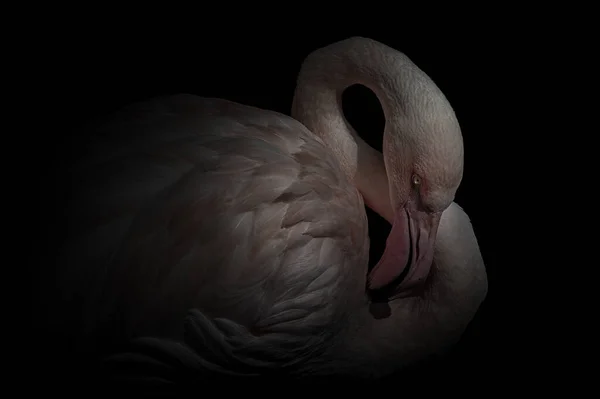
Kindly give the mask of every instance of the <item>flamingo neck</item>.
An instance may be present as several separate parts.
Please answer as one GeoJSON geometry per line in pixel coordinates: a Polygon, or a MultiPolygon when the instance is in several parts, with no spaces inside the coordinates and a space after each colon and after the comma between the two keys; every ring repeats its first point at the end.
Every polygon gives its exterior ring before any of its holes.
{"type": "Polygon", "coordinates": [[[414,71],[414,66],[404,55],[370,39],[352,38],[313,52],[305,60],[300,72],[292,106],[292,116],[321,138],[333,153],[344,171],[361,193],[367,205],[391,223],[394,214],[391,206],[389,185],[384,155],[371,147],[362,140],[343,115],[341,98],[344,90],[354,84],[362,84],[373,91],[381,103],[386,121],[386,128],[384,132],[384,154],[387,132],[391,124],[402,124],[406,104],[414,101],[414,97],[401,98],[401,94],[415,92],[408,86],[411,81],[410,76],[414,71]]]}
{"type": "MultiPolygon", "coordinates": [[[[367,205],[389,221],[393,220],[393,202],[389,192],[400,193],[403,182],[393,175],[388,176],[392,149],[407,152],[392,154],[406,164],[415,145],[422,142],[426,135],[437,130],[425,128],[438,122],[426,116],[450,112],[445,98],[427,77],[404,55],[370,39],[354,38],[328,46],[309,55],[301,68],[292,108],[292,116],[321,138],[331,151],[348,177],[361,193],[367,205]],[[362,84],[373,91],[381,103],[386,120],[383,155],[367,145],[356,133],[343,115],[341,97],[344,90],[354,84],[362,84]]],[[[380,376],[445,347],[459,336],[486,294],[482,291],[458,304],[465,292],[486,285],[466,278],[476,269],[481,274],[482,267],[477,245],[471,230],[466,232],[471,235],[465,264],[460,263],[461,256],[451,253],[457,248],[464,248],[467,239],[457,234],[451,226],[442,226],[437,238],[449,242],[448,250],[439,249],[426,291],[421,296],[399,299],[385,303],[372,303],[366,294],[353,296],[342,329],[343,333],[323,356],[328,360],[320,363],[329,369],[317,371],[368,376],[380,376]],[[464,310],[460,315],[453,312],[456,308],[464,310]]],[[[359,278],[363,279],[357,286],[364,287],[366,274],[362,273],[359,278]]],[[[451,114],[447,120],[454,124],[454,118],[451,114]]],[[[429,142],[435,142],[435,136],[429,136],[429,142]]]]}
{"type": "MultiPolygon", "coordinates": [[[[293,116],[306,125],[309,129],[322,138],[337,160],[348,178],[353,182],[362,195],[366,205],[391,223],[393,216],[393,211],[390,204],[389,187],[383,156],[380,152],[374,149],[361,139],[343,115],[339,98],[344,89],[337,91],[321,91],[312,95],[316,103],[314,107],[319,113],[323,112],[328,115],[327,120],[322,119],[307,108],[303,107],[299,101],[294,103],[293,116]]],[[[295,98],[300,100],[304,95],[303,90],[298,90],[295,98]]]]}

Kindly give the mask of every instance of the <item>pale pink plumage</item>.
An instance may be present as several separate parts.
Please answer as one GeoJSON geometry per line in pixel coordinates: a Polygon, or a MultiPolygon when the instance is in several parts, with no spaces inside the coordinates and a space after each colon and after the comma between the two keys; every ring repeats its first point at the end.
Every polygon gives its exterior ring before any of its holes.
{"type": "MultiPolygon", "coordinates": [[[[193,369],[249,374],[285,370],[298,374],[348,373],[358,375],[383,375],[456,341],[483,300],[487,287],[485,271],[470,223],[462,210],[453,204],[444,211],[440,224],[433,267],[424,295],[390,302],[391,316],[385,319],[373,318],[365,292],[369,242],[362,196],[335,148],[296,120],[283,115],[222,100],[180,95],[147,101],[127,108],[96,128],[90,145],[75,169],[70,238],[65,247],[60,286],[66,294],[83,298],[82,348],[104,333],[134,340],[143,346],[156,347],[193,369]]],[[[372,201],[390,204],[376,189],[384,184],[373,183],[372,201]]],[[[367,170],[384,170],[380,156],[374,155],[367,170]]],[[[138,359],[142,355],[118,354],[112,360],[138,359]]],[[[387,182],[386,176],[374,175],[373,181],[387,182]]]]}

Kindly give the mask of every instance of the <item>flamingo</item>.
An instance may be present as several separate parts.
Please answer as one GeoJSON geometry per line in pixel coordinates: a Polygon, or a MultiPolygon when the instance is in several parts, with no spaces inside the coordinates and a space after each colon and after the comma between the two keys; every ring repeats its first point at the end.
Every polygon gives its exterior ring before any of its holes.
{"type": "Polygon", "coordinates": [[[337,374],[364,377],[382,377],[456,344],[486,296],[488,277],[469,216],[453,201],[463,175],[463,143],[460,127],[451,105],[433,81],[404,54],[372,39],[353,37],[313,51],[301,66],[290,116],[225,100],[182,94],[151,99],[126,107],[95,127],[74,168],[69,237],[62,252],[58,281],[66,314],[82,316],[73,326],[80,350],[99,350],[111,336],[130,343],[132,348],[106,356],[106,362],[160,362],[150,354],[159,352],[179,366],[205,373],[264,376],[272,372],[301,376],[337,374]],[[341,93],[354,83],[369,87],[379,98],[386,118],[382,154],[367,145],[350,126],[341,109],[341,93]],[[369,238],[365,204],[392,224],[384,255],[369,273],[368,269],[369,238]]]}

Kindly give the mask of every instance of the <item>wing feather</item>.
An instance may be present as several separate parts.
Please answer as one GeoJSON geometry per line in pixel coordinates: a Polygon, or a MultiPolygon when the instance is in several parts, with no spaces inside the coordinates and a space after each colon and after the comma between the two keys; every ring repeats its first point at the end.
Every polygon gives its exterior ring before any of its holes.
{"type": "Polygon", "coordinates": [[[187,342],[199,354],[202,346],[219,345],[220,354],[210,354],[216,369],[225,368],[232,361],[248,366],[275,367],[297,363],[302,357],[319,349],[335,334],[335,317],[342,317],[345,301],[358,296],[365,273],[368,242],[362,199],[326,147],[300,123],[282,115],[215,99],[204,99],[185,95],[154,100],[128,108],[95,131],[93,145],[84,150],[73,177],[79,183],[73,197],[71,237],[64,251],[67,267],[61,285],[80,291],[72,294],[84,298],[87,329],[99,331],[106,327],[124,333],[126,337],[155,336],[187,342]],[[93,246],[93,251],[81,250],[93,246]]]}

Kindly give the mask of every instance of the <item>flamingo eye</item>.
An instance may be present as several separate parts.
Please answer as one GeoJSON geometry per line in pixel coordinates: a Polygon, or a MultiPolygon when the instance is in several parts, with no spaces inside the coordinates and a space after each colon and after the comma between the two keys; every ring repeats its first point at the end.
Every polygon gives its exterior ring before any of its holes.
{"type": "Polygon", "coordinates": [[[421,177],[415,174],[413,174],[412,178],[412,182],[414,186],[417,186],[421,184],[421,177]]]}

